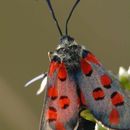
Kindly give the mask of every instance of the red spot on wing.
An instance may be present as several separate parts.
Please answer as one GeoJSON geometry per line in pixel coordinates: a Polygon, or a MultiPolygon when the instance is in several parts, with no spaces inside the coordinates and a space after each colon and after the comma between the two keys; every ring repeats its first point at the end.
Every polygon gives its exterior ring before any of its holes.
{"type": "Polygon", "coordinates": [[[69,107],[70,103],[70,99],[66,96],[61,96],[59,100],[59,106],[63,109],[67,109],[65,108],[69,107]]]}
{"type": "Polygon", "coordinates": [[[116,106],[123,105],[124,104],[124,100],[123,96],[119,93],[118,92],[114,92],[111,96],[111,100],[112,104],[116,106]]]}
{"type": "Polygon", "coordinates": [[[110,88],[111,86],[110,85],[112,81],[110,77],[108,75],[104,74],[105,75],[102,75],[100,80],[101,80],[102,85],[106,88],[110,88]]]}
{"type": "Polygon", "coordinates": [[[59,63],[57,62],[52,61],[50,65],[49,74],[51,77],[52,75],[59,66],[59,63]]]}
{"type": "Polygon", "coordinates": [[[100,65],[100,63],[97,59],[93,54],[89,52],[86,57],[85,59],[96,64],[100,65]]]}
{"type": "Polygon", "coordinates": [[[116,109],[112,109],[111,114],[110,112],[109,119],[110,123],[114,125],[118,125],[120,117],[119,118],[119,113],[116,109]]]}
{"type": "Polygon", "coordinates": [[[56,122],[56,130],[67,130],[64,128],[64,124],[59,122],[56,122]]]}
{"type": "Polygon", "coordinates": [[[87,62],[86,63],[85,59],[81,59],[80,63],[81,67],[81,68],[83,72],[86,76],[90,76],[92,73],[92,69],[91,65],[87,62]]]}
{"type": "Polygon", "coordinates": [[[47,112],[47,118],[49,122],[52,121],[56,121],[57,119],[57,112],[55,108],[53,107],[49,107],[48,111],[47,112]]]}
{"type": "Polygon", "coordinates": [[[54,86],[53,86],[49,88],[48,91],[48,96],[53,99],[56,99],[58,96],[58,92],[56,87],[54,86]]]}
{"type": "Polygon", "coordinates": [[[94,89],[92,94],[95,100],[100,100],[104,99],[105,95],[103,90],[101,88],[97,88],[95,89],[94,89]]]}
{"type": "Polygon", "coordinates": [[[65,66],[63,62],[62,64],[61,62],[58,74],[58,78],[62,81],[66,80],[67,76],[67,71],[65,66]]]}

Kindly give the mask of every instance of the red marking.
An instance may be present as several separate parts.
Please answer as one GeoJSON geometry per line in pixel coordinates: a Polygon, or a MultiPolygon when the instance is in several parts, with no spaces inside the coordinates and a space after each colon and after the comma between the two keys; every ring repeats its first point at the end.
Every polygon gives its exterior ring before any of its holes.
{"type": "Polygon", "coordinates": [[[84,105],[86,105],[86,101],[84,96],[82,92],[80,93],[81,103],[84,105]]]}
{"type": "Polygon", "coordinates": [[[93,54],[89,52],[87,55],[87,57],[85,59],[96,64],[100,65],[100,63],[97,59],[93,54]]]}
{"type": "Polygon", "coordinates": [[[111,96],[111,100],[113,105],[118,106],[119,105],[123,105],[124,101],[124,100],[123,96],[119,93],[118,92],[114,92],[111,96]]]}
{"type": "Polygon", "coordinates": [[[109,120],[111,124],[116,125],[118,125],[119,121],[119,112],[115,109],[113,109],[110,114],[109,116],[109,120]]]}
{"type": "Polygon", "coordinates": [[[57,122],[56,123],[56,130],[65,130],[64,125],[63,123],[57,122]]]}
{"type": "Polygon", "coordinates": [[[50,106],[47,112],[47,117],[49,121],[56,121],[57,119],[57,112],[55,108],[51,107],[50,106]]]}
{"type": "Polygon", "coordinates": [[[59,66],[59,63],[52,61],[50,65],[49,74],[51,77],[52,75],[59,66]]]}
{"type": "Polygon", "coordinates": [[[55,86],[53,86],[49,88],[48,92],[48,96],[53,99],[57,98],[58,96],[58,92],[55,86]]]}
{"type": "Polygon", "coordinates": [[[67,108],[68,106],[69,108],[70,103],[70,99],[66,96],[61,96],[59,100],[59,106],[63,109],[67,108]]]}
{"type": "Polygon", "coordinates": [[[96,88],[93,92],[92,94],[95,100],[99,100],[103,99],[105,95],[103,90],[100,88],[96,88]]]}
{"type": "Polygon", "coordinates": [[[61,62],[58,74],[58,78],[63,81],[66,80],[67,76],[67,71],[65,66],[63,62],[62,64],[61,62]]]}
{"type": "Polygon", "coordinates": [[[108,75],[104,74],[105,75],[102,75],[100,80],[101,80],[102,85],[106,88],[110,88],[111,86],[110,87],[111,82],[112,82],[110,77],[108,75]]]}
{"type": "Polygon", "coordinates": [[[92,68],[90,64],[83,59],[82,58],[80,62],[81,68],[82,70],[85,75],[89,75],[92,71],[92,68]]]}

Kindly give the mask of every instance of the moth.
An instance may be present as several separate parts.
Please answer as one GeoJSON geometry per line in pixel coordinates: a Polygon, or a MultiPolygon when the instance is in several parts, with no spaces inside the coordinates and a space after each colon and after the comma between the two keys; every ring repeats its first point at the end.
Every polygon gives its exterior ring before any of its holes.
{"type": "Polygon", "coordinates": [[[42,114],[40,126],[40,130],[73,130],[80,129],[85,130],[85,128],[78,128],[78,124],[80,120],[79,114],[82,109],[89,109],[97,121],[101,123],[105,126],[112,129],[121,130],[126,130],[130,129],[130,99],[121,87],[119,80],[110,72],[106,70],[99,60],[97,59],[95,55],[88,50],[83,46],[79,45],[72,37],[68,35],[68,23],[73,12],[80,0],[76,1],[66,21],[65,35],[63,35],[57,20],[53,9],[50,0],[46,0],[61,37],[59,44],[56,49],[48,54],[50,61],[49,71],[41,75],[27,83],[26,86],[39,79],[43,79],[41,86],[38,92],[38,94],[44,90],[45,94],[44,99],[42,114]]]}

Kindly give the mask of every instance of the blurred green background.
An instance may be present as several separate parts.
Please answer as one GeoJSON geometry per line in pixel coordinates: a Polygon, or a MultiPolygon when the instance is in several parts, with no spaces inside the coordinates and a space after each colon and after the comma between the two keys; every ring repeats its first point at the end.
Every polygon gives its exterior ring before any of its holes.
{"type": "MultiPolygon", "coordinates": [[[[23,86],[27,81],[43,72],[48,70],[49,60],[48,62],[47,52],[54,49],[58,43],[60,38],[55,25],[51,18],[50,13],[46,4],[45,0],[0,0],[0,130],[38,130],[40,115],[42,109],[43,95],[37,96],[35,94],[40,85],[40,81],[32,85],[32,87],[25,89],[23,86]]],[[[130,64],[130,0],[81,0],[81,1],[74,14],[69,25],[69,33],[75,38],[78,43],[83,44],[88,48],[99,58],[106,68],[111,70],[117,74],[120,64],[121,65],[127,68],[130,64]]],[[[67,17],[71,7],[75,0],[52,0],[53,5],[55,9],[56,14],[63,29],[65,24],[66,17],[67,17]]]]}

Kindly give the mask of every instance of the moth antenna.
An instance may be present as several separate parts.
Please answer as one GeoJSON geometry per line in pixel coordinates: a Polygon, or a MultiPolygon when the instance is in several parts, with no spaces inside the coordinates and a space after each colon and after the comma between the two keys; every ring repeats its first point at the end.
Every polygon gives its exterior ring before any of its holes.
{"type": "Polygon", "coordinates": [[[47,3],[53,18],[55,22],[59,32],[62,37],[63,35],[63,34],[59,25],[58,21],[56,17],[53,9],[51,4],[50,0],[46,0],[47,3]]]}
{"type": "Polygon", "coordinates": [[[78,4],[80,1],[81,0],[77,0],[73,6],[66,21],[66,35],[68,35],[68,23],[70,19],[75,8],[78,4]]]}

